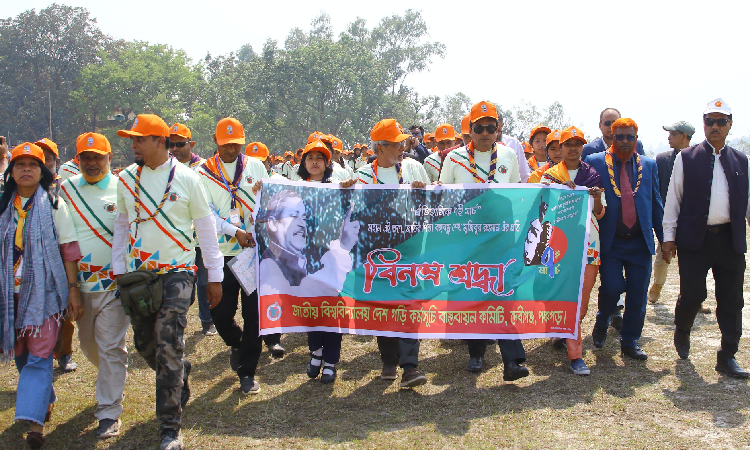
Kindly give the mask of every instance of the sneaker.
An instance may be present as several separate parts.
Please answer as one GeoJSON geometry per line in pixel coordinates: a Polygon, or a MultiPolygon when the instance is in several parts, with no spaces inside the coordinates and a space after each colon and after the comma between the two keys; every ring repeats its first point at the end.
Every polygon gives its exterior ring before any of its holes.
{"type": "Polygon", "coordinates": [[[71,372],[77,370],[77,363],[75,363],[71,355],[64,355],[58,359],[58,363],[60,368],[65,372],[71,372]]]}
{"type": "Polygon", "coordinates": [[[190,374],[192,365],[189,360],[184,360],[184,365],[183,386],[181,394],[181,407],[184,408],[188,402],[191,394],[188,382],[188,378],[190,374]]]}
{"type": "Polygon", "coordinates": [[[118,436],[120,433],[121,420],[117,419],[101,419],[98,423],[96,434],[97,438],[102,439],[106,439],[111,437],[118,436]]]}
{"type": "Polygon", "coordinates": [[[237,372],[239,365],[240,352],[239,348],[233,347],[232,347],[230,351],[230,367],[232,371],[237,372]]]}
{"type": "Polygon", "coordinates": [[[401,379],[400,388],[410,388],[426,384],[427,380],[425,374],[415,368],[409,368],[405,369],[401,379]]]}
{"type": "Polygon", "coordinates": [[[583,359],[579,358],[579,359],[572,360],[570,364],[570,368],[576,376],[577,375],[582,376],[586,376],[590,375],[590,370],[585,363],[583,359]]]}
{"type": "Polygon", "coordinates": [[[213,336],[218,334],[218,333],[215,326],[212,322],[203,322],[202,325],[203,325],[202,334],[206,336],[213,336]]]}
{"type": "Polygon", "coordinates": [[[162,440],[160,446],[160,450],[184,450],[184,447],[181,433],[169,428],[167,428],[161,431],[162,440]]]}
{"type": "Polygon", "coordinates": [[[380,377],[383,380],[394,380],[398,378],[397,366],[395,365],[383,364],[383,366],[380,377]]]}
{"type": "Polygon", "coordinates": [[[285,354],[285,350],[281,345],[277,343],[269,347],[269,350],[273,358],[282,358],[285,354]]]}
{"type": "Polygon", "coordinates": [[[260,393],[260,386],[258,382],[253,379],[255,378],[248,376],[241,376],[240,379],[240,387],[243,394],[248,395],[252,394],[252,395],[260,393]]]}

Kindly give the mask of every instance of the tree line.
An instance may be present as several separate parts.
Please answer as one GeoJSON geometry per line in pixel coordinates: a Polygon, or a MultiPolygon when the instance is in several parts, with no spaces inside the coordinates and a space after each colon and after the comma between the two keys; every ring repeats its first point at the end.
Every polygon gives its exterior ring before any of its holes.
{"type": "MultiPolygon", "coordinates": [[[[230,115],[242,121],[248,141],[263,141],[275,155],[301,147],[311,132],[317,130],[338,135],[349,149],[355,142],[367,142],[371,125],[384,117],[394,117],[403,125],[422,124],[428,132],[444,121],[457,127],[474,102],[461,92],[442,96],[422,95],[406,81],[410,75],[428,70],[433,59],[445,57],[445,45],[427,40],[428,27],[419,11],[407,10],[401,15],[386,16],[371,28],[363,18],[356,19],[336,37],[328,15],[323,13],[312,21],[309,30],[292,29],[283,44],[269,38],[259,50],[247,44],[227,55],[208,55],[195,62],[180,48],[141,41],[115,40],[102,31],[85,8],[54,4],[37,12],[32,8],[11,19],[0,20],[0,132],[13,144],[48,137],[60,144],[63,159],[75,154],[75,138],[83,132],[96,131],[110,138],[117,166],[131,162],[128,141],[115,137],[116,130],[130,127],[137,113],[155,113],[168,122],[182,122],[192,129],[198,152],[205,157],[213,153],[212,133],[218,120],[230,115]]],[[[561,104],[556,102],[544,109],[524,102],[502,111],[505,119],[504,133],[524,140],[532,127],[540,122],[557,129],[570,124],[561,104]]]]}

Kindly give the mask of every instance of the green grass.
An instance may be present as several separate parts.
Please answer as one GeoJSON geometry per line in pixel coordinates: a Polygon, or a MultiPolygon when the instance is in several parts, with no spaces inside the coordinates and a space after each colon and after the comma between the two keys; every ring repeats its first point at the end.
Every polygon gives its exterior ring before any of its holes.
{"type": "MultiPolygon", "coordinates": [[[[190,311],[186,353],[193,364],[191,379],[192,398],[183,415],[183,433],[190,449],[388,448],[451,449],[627,448],[640,449],[750,448],[750,388],[747,382],[720,376],[713,370],[720,333],[714,315],[699,315],[693,332],[691,360],[679,361],[672,345],[673,313],[678,286],[677,267],[673,265],[659,303],[649,306],[641,345],[649,355],[647,363],[621,359],[615,330],[610,330],[606,347],[594,350],[590,335],[596,308],[595,297],[584,325],[584,357],[593,374],[589,377],[576,377],[569,371],[566,352],[553,350],[547,340],[525,341],[531,376],[513,383],[502,382],[502,363],[496,347],[488,350],[485,372],[477,376],[464,371],[468,356],[464,342],[423,340],[419,367],[428,374],[428,384],[413,390],[398,390],[398,383],[379,380],[380,362],[374,337],[345,336],[338,380],[331,386],[306,378],[307,350],[305,334],[284,335],[281,342],[289,352],[282,360],[273,360],[266,351],[261,358],[258,375],[263,391],[254,397],[241,395],[236,377],[228,368],[228,351],[218,336],[206,338],[201,333],[196,306],[190,311]]],[[[55,371],[58,400],[51,424],[45,430],[49,449],[132,449],[159,448],[158,426],[154,411],[154,375],[133,348],[129,336],[130,364],[125,392],[122,436],[101,442],[94,437],[96,421],[93,416],[96,371],[77,350],[74,356],[80,368],[70,375],[55,371]]],[[[12,365],[0,367],[0,449],[24,449],[25,423],[13,424],[17,372],[12,365]]],[[[744,337],[737,358],[742,367],[750,368],[750,345],[744,337]]],[[[748,307],[743,318],[745,337],[750,333],[748,307]]],[[[716,304],[710,287],[707,305],[714,311],[716,304]]]]}

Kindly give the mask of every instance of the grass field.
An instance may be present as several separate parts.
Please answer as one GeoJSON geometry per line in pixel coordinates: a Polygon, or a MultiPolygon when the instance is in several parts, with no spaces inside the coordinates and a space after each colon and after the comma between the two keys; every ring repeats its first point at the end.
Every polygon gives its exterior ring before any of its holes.
{"type": "MultiPolygon", "coordinates": [[[[398,390],[398,382],[382,382],[378,377],[381,366],[374,337],[345,336],[338,378],[334,386],[308,380],[304,372],[308,360],[305,334],[283,335],[282,342],[289,354],[281,360],[273,360],[266,351],[261,358],[258,375],[263,391],[257,396],[243,396],[228,363],[229,352],[219,337],[203,337],[195,305],[190,312],[186,354],[194,365],[191,377],[192,398],[183,415],[184,440],[190,449],[385,448],[584,448],[696,449],[750,448],[750,387],[747,382],[718,375],[714,370],[720,335],[714,315],[699,315],[694,326],[690,361],[679,360],[672,345],[673,313],[678,287],[677,267],[673,266],[659,302],[649,306],[641,345],[650,357],[646,362],[623,360],[619,354],[619,341],[611,328],[605,348],[595,350],[590,335],[596,308],[595,298],[584,324],[584,359],[593,372],[590,377],[577,377],[570,373],[565,351],[554,350],[547,340],[525,341],[531,376],[513,383],[502,382],[502,363],[496,346],[487,352],[486,370],[477,377],[464,370],[468,357],[464,342],[423,340],[419,367],[428,374],[428,384],[411,390],[398,390]]],[[[74,355],[80,369],[67,375],[55,370],[55,385],[59,398],[50,426],[45,428],[48,449],[135,449],[158,448],[159,438],[154,409],[154,375],[134,349],[129,336],[129,377],[126,383],[122,435],[102,442],[95,439],[95,370],[78,350],[74,355]]],[[[11,365],[0,368],[0,449],[24,449],[25,424],[13,424],[17,372],[11,365]]],[[[744,308],[744,334],[737,359],[741,366],[750,369],[750,308],[744,308]]],[[[713,279],[709,277],[709,306],[714,312],[713,279]]]]}

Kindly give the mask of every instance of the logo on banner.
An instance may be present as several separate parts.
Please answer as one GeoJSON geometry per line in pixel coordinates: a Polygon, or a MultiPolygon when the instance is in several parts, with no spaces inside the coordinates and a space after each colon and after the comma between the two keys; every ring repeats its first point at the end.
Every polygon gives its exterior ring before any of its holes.
{"type": "Polygon", "coordinates": [[[274,303],[268,306],[266,313],[268,319],[272,321],[276,321],[280,319],[282,314],[282,310],[278,302],[274,302],[274,303]]]}

